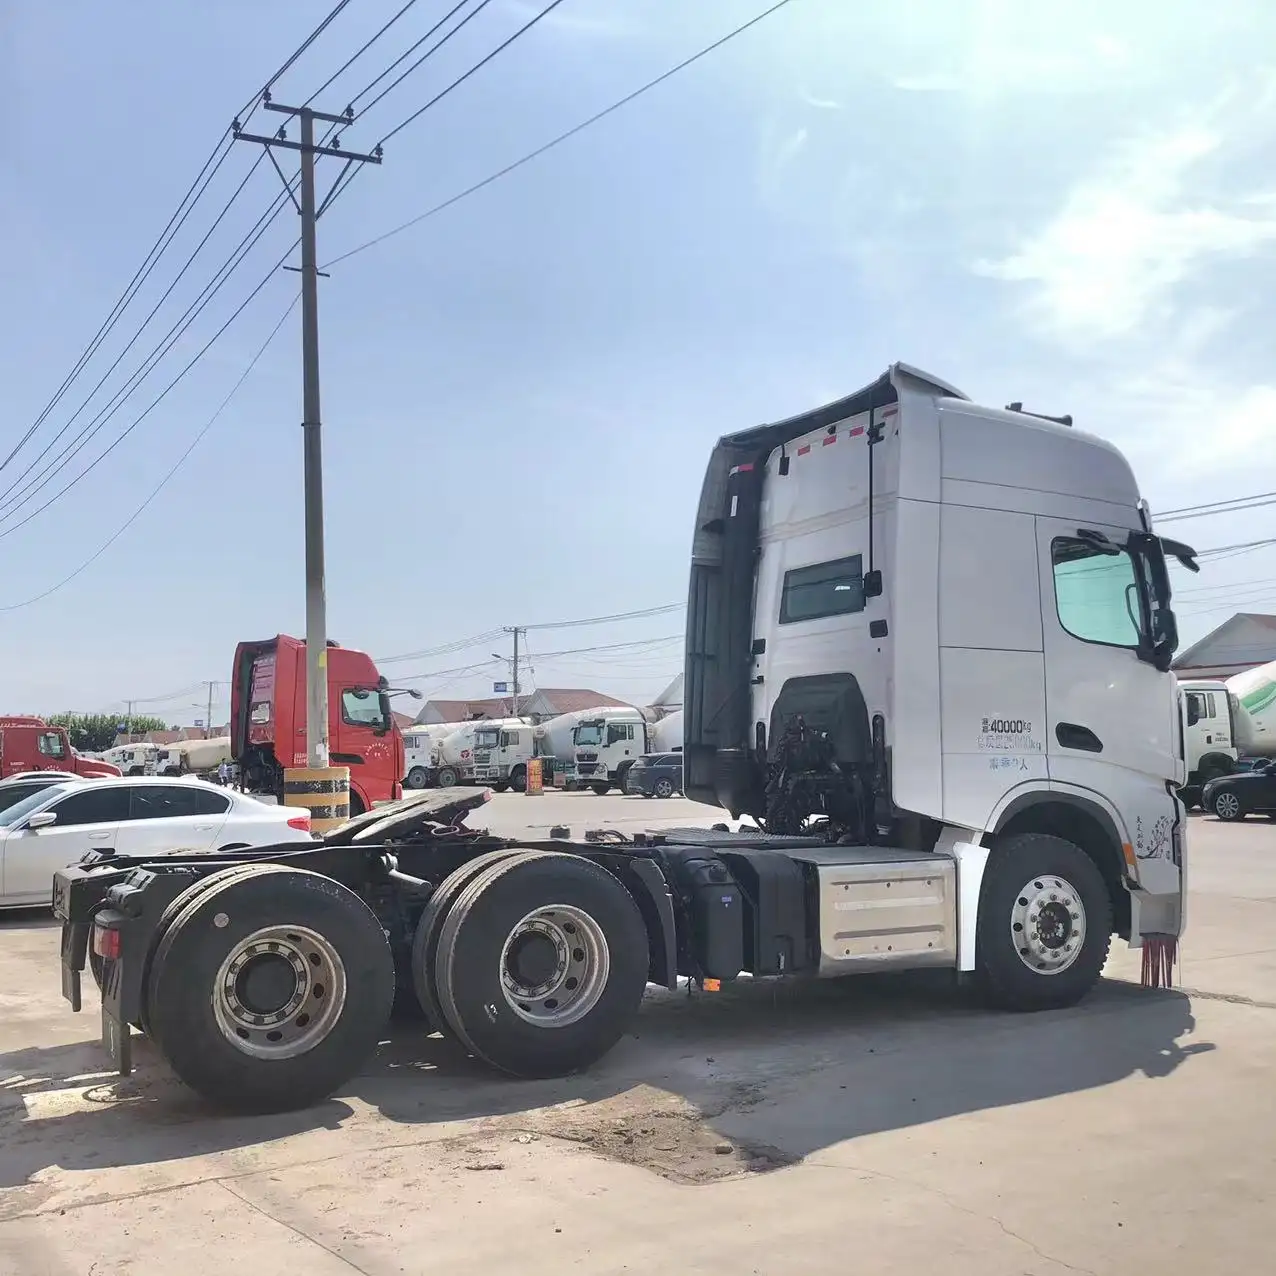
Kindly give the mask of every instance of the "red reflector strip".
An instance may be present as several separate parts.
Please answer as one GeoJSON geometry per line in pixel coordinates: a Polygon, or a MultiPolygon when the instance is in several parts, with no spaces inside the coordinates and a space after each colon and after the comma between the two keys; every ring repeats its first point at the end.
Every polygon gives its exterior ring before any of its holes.
{"type": "Polygon", "coordinates": [[[797,455],[801,456],[809,454],[811,450],[811,444],[801,445],[797,450],[797,455]]]}
{"type": "Polygon", "coordinates": [[[93,951],[104,959],[115,960],[119,959],[121,948],[119,930],[94,926],[93,951]]]}
{"type": "Polygon", "coordinates": [[[898,410],[897,406],[884,408],[882,414],[883,418],[893,416],[897,414],[898,410]]]}
{"type": "Polygon", "coordinates": [[[730,472],[731,476],[742,473],[752,472],[754,468],[754,463],[745,463],[732,468],[730,472]]]}
{"type": "Polygon", "coordinates": [[[865,434],[865,426],[857,426],[852,428],[848,432],[848,437],[854,437],[865,434]]]}
{"type": "Polygon", "coordinates": [[[822,446],[828,446],[837,442],[837,436],[834,434],[825,437],[822,441],[822,446]]]}

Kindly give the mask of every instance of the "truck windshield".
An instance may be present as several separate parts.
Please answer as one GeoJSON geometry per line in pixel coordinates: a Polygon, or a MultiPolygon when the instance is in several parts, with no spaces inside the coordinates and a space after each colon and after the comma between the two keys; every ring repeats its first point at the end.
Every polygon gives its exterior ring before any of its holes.
{"type": "Polygon", "coordinates": [[[1083,531],[1075,538],[1056,538],[1051,547],[1057,611],[1062,628],[1083,641],[1133,649],[1139,658],[1167,671],[1177,643],[1177,625],[1170,604],[1170,587],[1164,552],[1158,539],[1150,534],[1131,533],[1125,546],[1117,544],[1099,532],[1083,531]]]}
{"type": "Polygon", "coordinates": [[[603,723],[589,723],[577,726],[574,733],[574,739],[577,746],[600,746],[603,736],[603,723]]]}
{"type": "Polygon", "coordinates": [[[499,732],[493,728],[484,730],[476,731],[475,736],[475,749],[491,749],[497,747],[499,732]]]}
{"type": "Polygon", "coordinates": [[[388,697],[375,689],[365,688],[348,688],[342,692],[342,714],[345,721],[352,725],[366,727],[381,731],[388,731],[392,721],[388,697]]]}

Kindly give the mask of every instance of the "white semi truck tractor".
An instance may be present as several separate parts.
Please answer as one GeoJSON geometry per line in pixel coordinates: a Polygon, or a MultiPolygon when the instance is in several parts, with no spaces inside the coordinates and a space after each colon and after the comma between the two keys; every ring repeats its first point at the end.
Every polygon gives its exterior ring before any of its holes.
{"type": "Polygon", "coordinates": [[[687,978],[710,994],[739,976],[810,979],[931,966],[973,976],[993,1004],[1020,1011],[1073,1005],[1098,981],[1114,932],[1142,950],[1145,983],[1168,982],[1184,922],[1184,757],[1167,555],[1194,568],[1189,548],[1157,536],[1128,464],[1114,447],[1059,420],[976,405],[940,379],[898,363],[865,389],[817,410],[722,438],[712,452],[694,524],[685,663],[683,757],[686,795],[756,821],[748,828],[596,829],[511,839],[461,825],[487,791],[423,793],[357,817],[310,850],[262,847],[217,857],[90,855],[53,875],[63,994],[78,1011],[89,952],[100,958],[102,1038],[119,1073],[131,1070],[131,1024],[140,1023],[181,1078],[212,1102],[260,1113],[315,1102],[345,1084],[380,1042],[393,1003],[410,1001],[476,1058],[512,1075],[542,1079],[588,1068],[633,1026],[649,982],[674,990],[687,978]],[[256,976],[284,955],[298,982],[256,976]],[[358,987],[321,1015],[345,975],[358,987]]]}
{"type": "Polygon", "coordinates": [[[1184,808],[1176,793],[1186,776],[1177,686],[1169,665],[1177,643],[1166,556],[1196,570],[1191,549],[1156,536],[1130,467],[1116,448],[1058,418],[977,406],[949,383],[898,363],[872,385],[827,407],[720,439],[710,460],[695,524],[687,624],[684,767],[687,796],[757,820],[767,836],[822,832],[824,845],[787,856],[815,895],[821,975],[939,964],[974,973],[997,1001],[1022,1008],[1072,1003],[1099,978],[1113,932],[1145,950],[1145,975],[1167,977],[1184,919],[1184,808]]]}
{"type": "Polygon", "coordinates": [[[1189,809],[1199,805],[1204,787],[1213,780],[1232,773],[1236,768],[1239,754],[1235,715],[1235,701],[1229,694],[1229,684],[1220,680],[1193,680],[1180,683],[1179,689],[1183,699],[1186,779],[1179,795],[1189,809]]]}

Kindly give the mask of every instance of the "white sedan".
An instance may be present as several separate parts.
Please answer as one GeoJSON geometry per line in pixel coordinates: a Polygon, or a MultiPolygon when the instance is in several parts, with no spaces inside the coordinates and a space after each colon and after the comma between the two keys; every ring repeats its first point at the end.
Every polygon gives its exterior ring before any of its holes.
{"type": "Polygon", "coordinates": [[[199,780],[140,776],[76,781],[51,785],[0,812],[0,908],[48,904],[54,871],[78,861],[89,850],[112,850],[119,855],[157,855],[187,851],[218,851],[291,842],[313,842],[308,811],[271,805],[199,780]]]}

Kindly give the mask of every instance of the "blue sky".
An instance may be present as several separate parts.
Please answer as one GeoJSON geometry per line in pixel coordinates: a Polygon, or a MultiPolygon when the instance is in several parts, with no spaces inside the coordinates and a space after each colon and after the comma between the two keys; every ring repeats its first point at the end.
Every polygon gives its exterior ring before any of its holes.
{"type": "MultiPolygon", "coordinates": [[[[794,0],[785,10],[617,115],[455,207],[335,267],[321,294],[330,634],[379,655],[433,648],[492,628],[654,607],[683,599],[690,526],[705,457],[718,434],[849,392],[901,357],[948,378],[977,399],[1064,413],[1127,450],[1154,510],[1268,490],[1276,398],[1270,358],[1276,187],[1269,160],[1276,120],[1275,12],[1260,3],[921,0],[905,3],[794,0]]],[[[9,114],[0,138],[0,317],[6,451],[38,414],[139,263],[226,124],[330,3],[9,4],[0,58],[9,114]]],[[[302,629],[299,327],[294,314],[208,436],[145,512],[89,570],[42,602],[0,613],[0,702],[8,711],[106,708],[226,676],[236,640],[302,629]]],[[[760,0],[565,0],[553,16],[388,144],[383,167],[362,172],[320,225],[320,257],[326,261],[487,175],[767,7],[760,0]]],[[[65,498],[5,537],[0,607],[22,602],[71,573],[123,522],[190,443],[290,302],[297,276],[280,272],[178,389],[65,498]]],[[[680,665],[677,642],[613,648],[678,632],[678,615],[531,636],[537,681],[643,697],[659,691],[680,665]],[[599,645],[607,651],[535,659],[535,655],[599,645]]],[[[345,135],[348,147],[369,146],[541,7],[538,0],[498,0],[345,135]]],[[[89,373],[0,480],[2,490],[68,419],[257,156],[242,144],[89,373]]],[[[283,216],[190,332],[63,477],[113,440],[232,311],[296,234],[283,216]]],[[[1276,600],[1276,551],[1229,556],[1183,586],[1183,635],[1194,639],[1237,607],[1262,610],[1276,600]]],[[[402,2],[355,0],[275,88],[279,101],[309,96],[402,2]]],[[[280,188],[264,163],[133,356],[150,349],[280,188]]],[[[337,109],[451,6],[423,0],[315,104],[337,109]]],[[[1184,539],[1215,547],[1272,535],[1268,510],[1175,524],[1184,539]]],[[[504,648],[487,641],[470,651],[395,666],[403,674],[461,667],[504,648]]],[[[495,670],[420,680],[428,694],[480,694],[495,670]]],[[[185,692],[159,705],[174,719],[199,716],[185,692]]]]}

